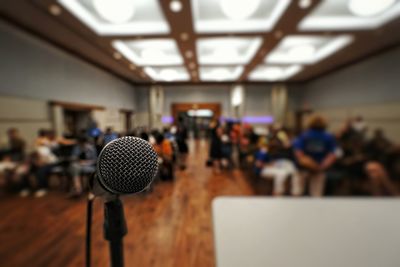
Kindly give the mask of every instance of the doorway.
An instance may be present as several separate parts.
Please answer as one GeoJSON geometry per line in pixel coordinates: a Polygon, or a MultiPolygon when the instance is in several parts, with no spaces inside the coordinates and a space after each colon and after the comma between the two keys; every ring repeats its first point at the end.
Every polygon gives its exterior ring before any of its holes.
{"type": "Polygon", "coordinates": [[[189,132],[190,136],[196,138],[202,138],[207,137],[208,127],[212,119],[219,119],[221,115],[221,103],[174,103],[171,107],[174,121],[178,122],[179,121],[185,125],[189,132]]]}

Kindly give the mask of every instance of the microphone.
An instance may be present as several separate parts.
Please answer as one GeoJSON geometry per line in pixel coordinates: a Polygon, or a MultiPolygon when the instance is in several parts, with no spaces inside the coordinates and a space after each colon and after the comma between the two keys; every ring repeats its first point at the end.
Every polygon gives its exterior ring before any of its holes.
{"type": "Polygon", "coordinates": [[[92,184],[92,193],[97,196],[108,196],[140,193],[149,187],[153,181],[158,171],[158,157],[151,144],[142,139],[128,136],[117,139],[112,141],[105,146],[100,153],[97,161],[96,172],[92,184]]]}
{"type": "MultiPolygon", "coordinates": [[[[104,238],[109,241],[111,265],[113,267],[124,267],[123,246],[123,238],[127,233],[127,227],[123,208],[123,204],[119,198],[119,195],[139,193],[148,188],[154,180],[158,170],[158,157],[151,144],[142,139],[134,137],[122,137],[107,144],[100,153],[97,161],[96,172],[92,177],[91,186],[93,195],[105,197],[104,212],[104,238]]],[[[86,266],[90,266],[90,251],[91,243],[90,239],[91,219],[91,207],[88,204],[86,254],[86,266]]]]}

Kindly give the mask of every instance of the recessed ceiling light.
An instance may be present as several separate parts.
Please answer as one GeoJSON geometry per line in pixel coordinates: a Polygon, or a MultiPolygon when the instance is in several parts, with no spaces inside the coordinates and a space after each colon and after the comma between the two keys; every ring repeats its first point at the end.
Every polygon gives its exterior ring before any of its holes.
{"type": "Polygon", "coordinates": [[[130,64],[129,67],[131,70],[136,70],[136,66],[132,64],[130,64]]]}
{"type": "Polygon", "coordinates": [[[190,69],[192,69],[196,68],[196,64],[194,62],[190,62],[188,66],[189,66],[190,69]]]}
{"type": "Polygon", "coordinates": [[[56,1],[88,27],[97,34],[102,36],[109,35],[130,35],[135,36],[168,34],[170,31],[170,27],[163,13],[160,1],[156,0],[53,0],[56,1]]]}
{"type": "Polygon", "coordinates": [[[116,52],[114,52],[113,56],[116,60],[120,60],[122,57],[122,55],[120,53],[116,52]]]}
{"type": "Polygon", "coordinates": [[[258,8],[260,4],[260,0],[220,0],[220,6],[222,11],[225,15],[231,19],[238,20],[242,20],[247,18],[253,15],[258,8]]]}
{"type": "Polygon", "coordinates": [[[201,33],[218,33],[222,34],[237,33],[267,32],[272,30],[289,5],[292,0],[206,0],[191,0],[194,27],[196,32],[201,33]]]}
{"type": "Polygon", "coordinates": [[[112,0],[114,1],[106,0],[92,0],[94,8],[99,15],[104,19],[109,22],[117,24],[124,23],[130,20],[134,15],[136,10],[135,7],[135,1],[127,0],[112,0]]]}
{"type": "Polygon", "coordinates": [[[56,16],[59,16],[62,12],[62,10],[60,6],[53,4],[49,6],[49,11],[52,15],[56,16]]]}
{"type": "Polygon", "coordinates": [[[266,57],[265,62],[271,64],[314,64],[322,60],[347,46],[353,41],[353,37],[350,35],[342,35],[331,37],[320,35],[322,36],[312,35],[291,35],[284,37],[280,42],[266,57]]]}
{"type": "Polygon", "coordinates": [[[176,80],[178,76],[178,72],[174,69],[162,69],[159,74],[161,78],[165,80],[166,81],[172,81],[176,80]]]}
{"type": "Polygon", "coordinates": [[[134,41],[126,40],[115,40],[112,42],[112,46],[131,62],[138,66],[158,66],[175,65],[179,65],[183,64],[183,59],[180,53],[175,40],[171,39],[161,39],[154,39],[132,40],[134,41]]]}
{"type": "Polygon", "coordinates": [[[244,68],[241,66],[221,66],[213,67],[209,66],[205,67],[206,66],[201,66],[199,70],[200,79],[203,81],[233,81],[238,79],[243,72],[244,68]]]}
{"type": "Polygon", "coordinates": [[[366,0],[368,1],[362,0],[350,0],[348,3],[348,7],[351,12],[355,15],[363,17],[374,16],[379,14],[383,12],[392,6],[396,1],[397,0],[366,0]]]}
{"type": "Polygon", "coordinates": [[[177,81],[186,81],[190,79],[190,77],[187,71],[184,67],[145,67],[144,70],[148,76],[152,79],[156,81],[164,81],[168,82],[177,81]]]}
{"type": "Polygon", "coordinates": [[[185,52],[185,57],[190,59],[191,58],[193,57],[193,52],[190,50],[189,50],[185,52]]]}
{"type": "Polygon", "coordinates": [[[303,31],[347,31],[371,29],[375,29],[380,27],[392,20],[397,19],[400,15],[400,1],[396,0],[326,0],[322,1],[318,1],[318,5],[303,19],[299,25],[299,29],[303,31]]]}
{"type": "Polygon", "coordinates": [[[181,11],[183,6],[182,7],[182,2],[178,0],[173,0],[169,2],[171,3],[170,4],[169,6],[171,11],[175,12],[176,13],[181,11]]]}
{"type": "Polygon", "coordinates": [[[196,41],[197,53],[197,57],[199,61],[199,64],[206,65],[239,65],[248,64],[249,62],[254,56],[256,54],[262,43],[262,38],[258,37],[212,37],[208,38],[201,38],[196,41]]]}
{"type": "Polygon", "coordinates": [[[140,54],[142,59],[146,61],[155,61],[158,59],[165,57],[165,53],[161,50],[156,48],[149,47],[151,48],[146,48],[141,51],[140,54]]]}
{"type": "Polygon", "coordinates": [[[280,39],[283,35],[282,31],[278,31],[280,30],[276,31],[274,35],[276,39],[280,39]]]}
{"type": "Polygon", "coordinates": [[[315,54],[316,50],[316,49],[313,45],[309,44],[304,44],[306,45],[300,45],[289,48],[288,55],[293,58],[298,59],[306,59],[311,57],[315,54]]]}
{"type": "Polygon", "coordinates": [[[189,39],[189,34],[185,32],[181,33],[180,36],[181,40],[186,41],[189,39]]]}
{"type": "Polygon", "coordinates": [[[298,65],[261,65],[257,67],[249,74],[249,80],[256,81],[280,81],[288,79],[292,77],[298,73],[302,70],[302,66],[298,65]]]}
{"type": "Polygon", "coordinates": [[[311,6],[312,2],[312,0],[299,0],[299,7],[303,9],[306,9],[311,6]]]}

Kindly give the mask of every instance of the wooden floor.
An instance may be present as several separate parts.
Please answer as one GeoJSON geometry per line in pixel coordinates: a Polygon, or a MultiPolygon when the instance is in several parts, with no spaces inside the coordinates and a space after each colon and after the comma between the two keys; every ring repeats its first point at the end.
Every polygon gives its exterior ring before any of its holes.
{"type": "MultiPolygon", "coordinates": [[[[125,239],[125,258],[126,266],[148,266],[177,267],[196,266],[203,267],[214,266],[214,253],[211,211],[211,203],[215,197],[225,195],[251,195],[255,193],[241,172],[237,170],[219,175],[213,175],[211,169],[204,167],[207,156],[207,143],[201,141],[191,143],[187,170],[177,172],[176,182],[158,182],[150,194],[124,197],[125,211],[129,232],[125,239]]],[[[0,197],[0,266],[10,267],[43,266],[59,267],[66,266],[84,266],[85,224],[85,211],[86,205],[84,200],[68,200],[61,192],[53,192],[41,199],[27,198],[23,199],[16,196],[0,197]]],[[[107,243],[103,239],[102,225],[103,221],[103,204],[101,200],[96,200],[94,208],[93,243],[93,267],[109,266],[109,256],[107,243]]]]}

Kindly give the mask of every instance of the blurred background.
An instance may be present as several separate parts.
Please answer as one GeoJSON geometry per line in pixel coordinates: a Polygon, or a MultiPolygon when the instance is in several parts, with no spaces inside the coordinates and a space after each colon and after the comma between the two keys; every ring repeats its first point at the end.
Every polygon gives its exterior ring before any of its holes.
{"type": "MultiPolygon", "coordinates": [[[[159,155],[159,173],[150,189],[138,195],[124,197],[129,234],[126,238],[126,261],[139,266],[214,266],[214,250],[210,203],[216,196],[313,197],[397,197],[400,192],[400,0],[70,0],[3,0],[0,5],[0,210],[4,216],[0,222],[0,256],[5,266],[76,266],[84,264],[85,208],[89,177],[94,173],[97,156],[105,144],[123,136],[134,136],[149,141],[159,155]]],[[[102,199],[95,201],[93,233],[94,266],[108,266],[107,244],[102,238],[102,199]]]]}

